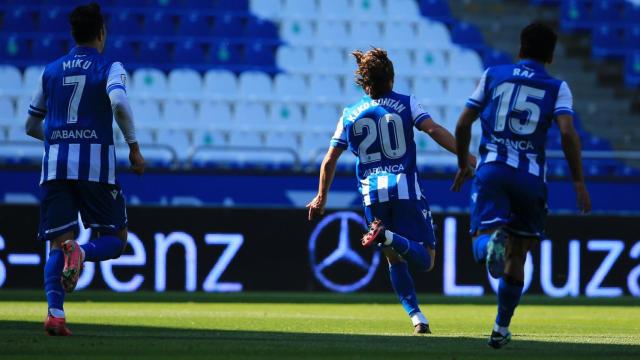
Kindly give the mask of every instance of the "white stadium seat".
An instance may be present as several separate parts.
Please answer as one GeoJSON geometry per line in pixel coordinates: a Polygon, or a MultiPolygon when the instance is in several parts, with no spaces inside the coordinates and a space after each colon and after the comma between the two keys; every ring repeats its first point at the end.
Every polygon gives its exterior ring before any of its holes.
{"type": "Polygon", "coordinates": [[[317,11],[318,11],[315,0],[284,0],[282,11],[282,18],[313,18],[317,16],[317,11]]]}
{"type": "Polygon", "coordinates": [[[205,131],[199,131],[194,133],[194,147],[203,146],[209,146],[222,147],[227,145],[226,137],[222,131],[216,130],[209,130],[205,131]]]}
{"type": "Polygon", "coordinates": [[[8,97],[0,97],[0,126],[5,125],[11,125],[16,124],[19,119],[16,119],[15,108],[12,100],[8,97]]]}
{"type": "Polygon", "coordinates": [[[22,86],[25,92],[30,95],[34,92],[36,87],[42,76],[44,68],[43,66],[30,66],[25,69],[23,76],[23,84],[22,86]]]}
{"type": "Polygon", "coordinates": [[[341,115],[335,106],[323,104],[310,104],[306,110],[306,122],[311,128],[320,130],[321,131],[328,131],[332,132],[335,131],[338,121],[341,115]]]}
{"type": "Polygon", "coordinates": [[[383,20],[385,17],[385,11],[382,5],[381,0],[353,0],[351,6],[351,11],[352,17],[361,20],[365,20],[369,21],[374,20],[383,20]]]}
{"type": "Polygon", "coordinates": [[[0,95],[6,94],[7,95],[19,95],[22,91],[22,76],[18,68],[8,65],[0,65],[0,95]]]}
{"type": "Polygon", "coordinates": [[[395,0],[391,1],[387,0],[386,3],[386,14],[389,19],[394,20],[404,21],[411,20],[416,20],[421,17],[420,12],[418,6],[418,2],[415,0],[395,0]]]}
{"type": "Polygon", "coordinates": [[[407,48],[413,48],[416,46],[415,41],[415,33],[412,27],[409,23],[402,21],[397,21],[395,22],[387,22],[384,27],[383,38],[385,48],[396,48],[400,47],[407,48]]]}
{"type": "Polygon", "coordinates": [[[239,77],[239,94],[243,100],[267,100],[273,98],[273,87],[271,79],[265,72],[248,71],[242,73],[239,77]]]}
{"type": "Polygon", "coordinates": [[[338,78],[334,76],[312,76],[310,80],[309,89],[310,97],[319,101],[338,101],[342,99],[341,87],[338,78]]]}
{"type": "Polygon", "coordinates": [[[174,96],[181,97],[200,97],[202,94],[203,82],[201,76],[196,71],[189,69],[178,69],[170,71],[168,78],[168,85],[170,93],[174,96]]]}
{"type": "Polygon", "coordinates": [[[415,74],[415,68],[413,60],[409,50],[402,49],[393,49],[388,51],[388,55],[389,59],[393,62],[396,76],[411,76],[415,74]]]}
{"type": "Polygon", "coordinates": [[[310,70],[310,60],[309,55],[305,48],[300,47],[280,46],[276,52],[276,62],[281,68],[291,73],[303,73],[310,70]]]}
{"type": "Polygon", "coordinates": [[[462,104],[471,96],[474,91],[476,87],[476,81],[469,79],[449,79],[447,89],[447,94],[450,99],[455,102],[456,100],[462,104]]]}
{"type": "Polygon", "coordinates": [[[450,52],[450,59],[449,66],[452,71],[459,76],[463,76],[475,78],[480,78],[484,70],[483,62],[477,53],[473,50],[459,49],[450,52]]]}
{"type": "Polygon", "coordinates": [[[196,111],[194,103],[189,101],[173,100],[169,100],[164,103],[164,110],[162,114],[162,121],[167,123],[187,125],[196,121],[196,111]]]}
{"type": "Polygon", "coordinates": [[[416,78],[414,81],[413,93],[419,101],[425,105],[440,105],[443,103],[442,98],[445,93],[445,88],[442,80],[432,77],[426,78],[416,78]]]}
{"type": "Polygon", "coordinates": [[[189,136],[186,131],[182,130],[174,129],[166,129],[158,131],[157,138],[156,144],[163,145],[170,146],[174,150],[179,160],[183,160],[187,159],[191,154],[192,150],[192,146],[190,141],[189,136]]]}
{"type": "Polygon", "coordinates": [[[295,20],[286,20],[281,23],[280,28],[280,37],[288,43],[294,45],[313,45],[315,41],[315,36],[311,21],[307,20],[301,20],[297,19],[295,20]]]}
{"type": "Polygon", "coordinates": [[[328,19],[348,19],[351,13],[351,8],[349,0],[323,0],[319,2],[319,12],[321,17],[328,19]]]}
{"type": "Polygon", "coordinates": [[[298,143],[295,134],[288,132],[269,132],[266,137],[265,142],[265,146],[272,148],[285,148],[290,149],[294,151],[298,149],[298,143]]]}
{"type": "Polygon", "coordinates": [[[437,22],[432,22],[422,18],[418,23],[416,44],[420,47],[425,47],[431,49],[450,49],[452,46],[449,32],[444,24],[437,22]]]}
{"type": "Polygon", "coordinates": [[[250,0],[250,6],[251,12],[258,16],[258,17],[270,19],[278,18],[281,14],[282,10],[282,0],[250,0]]]}
{"type": "Polygon", "coordinates": [[[317,158],[320,158],[326,152],[329,147],[330,140],[330,136],[325,133],[320,133],[306,132],[302,134],[300,150],[299,154],[301,155],[303,161],[308,162],[315,162],[317,158]]]}
{"type": "Polygon", "coordinates": [[[304,78],[300,75],[279,73],[275,76],[274,83],[274,91],[277,99],[285,101],[294,100],[301,100],[306,99],[307,91],[307,86],[304,78]]]}
{"type": "Polygon", "coordinates": [[[450,70],[443,52],[439,50],[431,50],[424,49],[416,51],[416,61],[415,63],[417,72],[422,75],[442,76],[447,76],[450,74],[450,70]]]}
{"type": "Polygon", "coordinates": [[[293,129],[300,128],[303,122],[302,108],[298,105],[289,103],[276,103],[271,105],[271,108],[269,114],[269,121],[275,126],[279,128],[292,130],[293,129]]]}
{"type": "Polygon", "coordinates": [[[407,95],[412,93],[412,88],[411,84],[410,77],[404,76],[396,76],[394,83],[393,90],[396,92],[407,95]]]}
{"type": "Polygon", "coordinates": [[[149,68],[142,68],[135,71],[133,75],[133,87],[131,92],[138,96],[149,97],[159,97],[167,91],[167,79],[163,72],[157,69],[149,68]]]}
{"type": "Polygon", "coordinates": [[[345,104],[354,102],[361,98],[364,94],[364,91],[361,86],[357,85],[354,80],[354,75],[343,75],[344,98],[346,102],[345,104]]]}
{"type": "Polygon", "coordinates": [[[25,131],[25,128],[23,124],[18,124],[20,125],[15,125],[9,128],[7,139],[14,142],[26,142],[36,144],[43,146],[41,141],[27,135],[25,131]]]}
{"type": "Polygon", "coordinates": [[[244,129],[250,129],[256,127],[261,128],[267,126],[267,110],[263,104],[252,102],[239,102],[235,104],[235,110],[233,120],[234,123],[244,129]]]}
{"type": "Polygon", "coordinates": [[[160,125],[161,119],[160,107],[158,101],[154,100],[132,100],[131,105],[134,116],[134,121],[138,124],[145,126],[152,127],[160,125]]]}
{"type": "Polygon", "coordinates": [[[345,54],[341,48],[329,47],[330,48],[314,47],[311,65],[314,74],[339,74],[352,73],[356,68],[346,61],[345,54]]]}
{"type": "Polygon", "coordinates": [[[196,117],[198,124],[204,128],[213,128],[224,129],[232,127],[232,118],[230,105],[228,103],[214,102],[207,101],[205,102],[201,102],[196,117]]]}
{"type": "Polygon", "coordinates": [[[260,134],[254,131],[235,131],[230,134],[229,141],[229,146],[242,147],[259,147],[263,146],[262,141],[260,134]]]}
{"type": "Polygon", "coordinates": [[[355,48],[359,48],[363,50],[367,49],[371,46],[377,47],[381,46],[382,31],[380,26],[377,22],[367,21],[353,21],[351,25],[350,42],[355,48]]]}
{"type": "Polygon", "coordinates": [[[323,46],[349,46],[348,32],[346,24],[344,21],[318,21],[317,25],[316,38],[316,44],[323,46]]]}
{"type": "Polygon", "coordinates": [[[205,73],[204,80],[204,87],[203,91],[205,97],[209,98],[225,100],[235,100],[238,95],[238,86],[236,77],[232,72],[225,70],[210,70],[205,73]]]}

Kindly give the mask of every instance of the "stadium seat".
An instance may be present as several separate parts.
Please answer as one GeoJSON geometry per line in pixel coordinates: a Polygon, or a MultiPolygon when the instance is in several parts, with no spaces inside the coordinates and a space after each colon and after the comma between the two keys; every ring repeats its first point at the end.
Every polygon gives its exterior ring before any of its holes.
{"type": "Polygon", "coordinates": [[[631,1],[626,1],[624,4],[623,17],[623,21],[628,24],[634,25],[640,23],[640,1],[636,1],[635,3],[631,1]]]}
{"type": "Polygon", "coordinates": [[[560,24],[562,31],[571,32],[591,29],[593,22],[591,10],[593,2],[589,0],[565,0],[561,3],[560,18],[560,24]]]}
{"type": "Polygon", "coordinates": [[[130,63],[136,61],[136,49],[133,42],[125,38],[126,37],[118,37],[110,38],[106,46],[105,55],[109,56],[110,58],[124,63],[127,69],[130,69],[130,63]]]}
{"type": "Polygon", "coordinates": [[[453,43],[478,51],[482,51],[485,47],[484,40],[482,34],[480,30],[477,26],[467,22],[458,22],[453,25],[451,32],[451,39],[453,43]]]}
{"type": "Polygon", "coordinates": [[[195,41],[191,39],[187,39],[178,42],[175,47],[173,53],[173,62],[179,64],[183,64],[183,66],[190,66],[197,67],[202,64],[208,64],[208,63],[203,44],[195,41]]]}
{"type": "Polygon", "coordinates": [[[22,77],[20,71],[16,67],[9,65],[0,65],[0,95],[17,95],[22,93],[22,77]]]}
{"type": "Polygon", "coordinates": [[[161,66],[165,64],[170,63],[171,59],[170,60],[169,44],[168,42],[156,39],[152,39],[150,40],[141,42],[140,50],[137,58],[139,62],[147,64],[154,64],[154,66],[161,66]]]}
{"type": "Polygon", "coordinates": [[[212,64],[223,68],[232,69],[235,65],[237,71],[237,65],[242,63],[243,61],[241,54],[242,46],[237,43],[225,41],[216,41],[211,43],[210,44],[210,59],[212,64]]]}
{"type": "Polygon", "coordinates": [[[232,72],[225,70],[210,70],[205,73],[204,80],[204,95],[215,99],[230,100],[236,99],[238,92],[238,86],[236,77],[232,72]]]}
{"type": "Polygon", "coordinates": [[[499,50],[493,49],[484,53],[483,59],[484,67],[486,68],[501,65],[513,64],[513,58],[509,54],[499,50]]]}
{"type": "Polygon", "coordinates": [[[125,8],[113,15],[109,17],[107,27],[112,30],[113,35],[121,35],[138,34],[142,33],[142,25],[138,14],[134,13],[130,11],[125,8]]]}
{"type": "Polygon", "coordinates": [[[229,38],[239,38],[244,36],[245,31],[243,23],[245,21],[244,17],[236,14],[228,13],[223,13],[220,15],[215,17],[213,21],[212,34],[215,37],[228,39],[229,38]]]}
{"type": "Polygon", "coordinates": [[[231,109],[228,103],[205,101],[207,102],[201,102],[196,116],[197,124],[193,124],[202,128],[225,129],[231,128],[233,125],[232,120],[231,109]]]}
{"type": "Polygon", "coordinates": [[[250,0],[250,8],[252,13],[259,17],[264,18],[270,19],[279,18],[282,12],[282,0],[250,0]]]}
{"type": "Polygon", "coordinates": [[[315,0],[284,0],[282,11],[282,18],[315,18],[318,11],[315,0]]]}
{"type": "Polygon", "coordinates": [[[449,99],[450,99],[454,102],[458,102],[462,105],[475,90],[476,86],[476,82],[469,79],[450,79],[448,82],[447,91],[446,93],[449,99]]]}
{"type": "Polygon", "coordinates": [[[412,93],[412,82],[410,79],[414,78],[411,76],[404,76],[400,75],[395,77],[393,89],[396,92],[407,95],[412,93]]]}
{"type": "Polygon", "coordinates": [[[169,100],[164,103],[164,109],[160,120],[167,124],[174,124],[180,127],[188,127],[196,121],[196,110],[194,105],[191,101],[169,100]]]}
{"type": "Polygon", "coordinates": [[[418,44],[429,49],[440,49],[438,50],[449,49],[452,45],[449,31],[442,23],[433,22],[422,19],[422,20],[418,22],[417,33],[416,35],[418,44]]]}
{"type": "Polygon", "coordinates": [[[323,133],[303,132],[301,139],[301,143],[299,153],[303,161],[315,165],[316,161],[323,156],[329,147],[330,139],[330,135],[323,133]]]}
{"type": "Polygon", "coordinates": [[[605,58],[618,57],[622,58],[626,54],[625,43],[625,29],[628,28],[624,25],[617,26],[603,23],[595,25],[592,34],[592,56],[596,58],[605,58]]]}
{"type": "Polygon", "coordinates": [[[245,47],[245,58],[247,69],[251,70],[255,70],[263,72],[273,73],[276,72],[276,65],[275,56],[276,46],[267,43],[257,42],[252,42],[245,47]]]}
{"type": "Polygon", "coordinates": [[[233,123],[241,129],[249,130],[258,128],[261,129],[267,127],[267,111],[264,105],[259,103],[242,101],[235,104],[235,111],[233,117],[233,123]]]}
{"type": "Polygon", "coordinates": [[[325,76],[315,75],[311,76],[309,86],[309,93],[311,97],[319,101],[329,101],[340,100],[342,95],[341,91],[341,87],[338,78],[334,76],[325,76]]]}
{"type": "Polygon", "coordinates": [[[13,7],[6,11],[2,20],[2,32],[6,33],[17,32],[25,33],[32,32],[37,28],[36,15],[33,8],[23,7],[13,7]]]}
{"type": "Polygon", "coordinates": [[[415,32],[411,24],[404,21],[400,22],[387,22],[384,27],[383,35],[384,47],[387,48],[406,48],[411,49],[415,47],[414,36],[415,32]]]}
{"type": "Polygon", "coordinates": [[[347,19],[350,17],[350,13],[351,9],[349,0],[324,0],[319,2],[319,17],[326,19],[347,19]]]}
{"type": "Polygon", "coordinates": [[[239,95],[246,100],[268,100],[273,98],[273,86],[271,80],[268,75],[263,72],[253,71],[240,73],[239,80],[239,95]]]}
{"type": "MultiPolygon", "coordinates": [[[[214,3],[213,8],[221,12],[233,12],[238,13],[247,12],[249,8],[249,0],[235,0],[231,1],[225,0],[215,0],[214,3]]],[[[207,1],[203,0],[203,2],[207,3],[207,1]]]]}
{"type": "Polygon", "coordinates": [[[305,48],[300,47],[282,46],[276,50],[276,62],[284,71],[291,73],[304,73],[310,71],[310,60],[308,52],[305,48]]]}
{"type": "Polygon", "coordinates": [[[318,21],[317,25],[316,40],[316,44],[322,46],[348,46],[348,33],[346,23],[343,21],[318,21]]]}
{"type": "Polygon", "coordinates": [[[385,13],[384,8],[381,0],[353,0],[351,6],[351,18],[361,20],[373,21],[384,20],[385,18],[385,13]]]}
{"type": "Polygon", "coordinates": [[[390,20],[402,21],[413,20],[417,20],[420,16],[417,0],[395,0],[393,1],[386,1],[386,17],[390,20]]]}
{"type": "Polygon", "coordinates": [[[15,125],[9,128],[7,139],[12,142],[20,142],[33,144],[38,146],[40,150],[39,157],[42,158],[43,146],[41,141],[34,138],[26,134],[24,125],[21,124],[17,126],[15,125]]]}
{"type": "Polygon", "coordinates": [[[197,11],[192,11],[188,13],[181,16],[179,22],[177,30],[177,34],[181,36],[206,36],[211,34],[211,23],[212,21],[210,17],[197,11]]]}
{"type": "Polygon", "coordinates": [[[416,63],[415,61],[416,70],[419,74],[433,76],[448,76],[451,72],[449,68],[443,52],[436,50],[418,50],[416,53],[416,63]]]}
{"type": "Polygon", "coordinates": [[[624,37],[624,48],[627,54],[631,51],[640,50],[640,23],[628,26],[623,26],[624,32],[625,32],[624,37]]]}
{"type": "Polygon", "coordinates": [[[133,100],[131,104],[132,110],[134,114],[134,118],[136,123],[149,128],[160,127],[160,122],[161,116],[159,103],[154,100],[133,100]]]}
{"type": "Polygon", "coordinates": [[[311,22],[307,20],[294,19],[292,20],[286,20],[281,23],[280,28],[280,36],[283,40],[292,45],[314,45],[315,41],[315,34],[311,22]]]}
{"type": "Polygon", "coordinates": [[[26,60],[31,58],[31,52],[27,38],[23,36],[14,36],[16,35],[3,36],[3,33],[0,37],[0,58],[7,62],[14,63],[18,63],[26,60]]]}
{"type": "MultiPolygon", "coordinates": [[[[0,97],[0,126],[3,126],[16,124],[16,117],[14,105],[9,97],[0,97]]],[[[0,128],[0,133],[4,134],[3,128],[0,128]]]]}
{"type": "Polygon", "coordinates": [[[51,6],[53,7],[48,7],[46,12],[40,13],[40,17],[39,22],[40,23],[39,30],[42,31],[53,34],[67,34],[69,26],[67,15],[62,8],[55,7],[51,6]]]}
{"type": "MultiPolygon", "coordinates": [[[[306,123],[312,128],[321,131],[327,131],[331,132],[335,130],[341,114],[336,109],[334,106],[325,104],[309,104],[306,109],[306,123]]],[[[327,144],[330,139],[326,139],[327,144]]]]}
{"type": "Polygon", "coordinates": [[[176,26],[177,22],[175,16],[169,13],[162,11],[155,11],[147,14],[144,18],[144,22],[143,33],[147,36],[170,36],[176,34],[176,26]]]}
{"type": "Polygon", "coordinates": [[[189,139],[189,136],[186,131],[174,129],[165,129],[158,131],[156,143],[161,145],[170,146],[175,152],[179,160],[185,160],[191,155],[193,148],[189,139]]]}
{"type": "Polygon", "coordinates": [[[453,73],[459,75],[457,76],[478,78],[482,75],[484,68],[482,61],[479,56],[475,51],[464,49],[458,49],[450,52],[450,60],[449,67],[453,73]]]}
{"type": "Polygon", "coordinates": [[[278,30],[273,22],[258,18],[254,17],[250,17],[247,22],[245,28],[245,32],[244,36],[249,39],[269,39],[278,40],[278,30]]]}
{"type": "Polygon", "coordinates": [[[594,0],[591,11],[593,19],[595,23],[604,23],[613,24],[621,22],[623,18],[623,12],[625,0],[594,0]]]}
{"type": "Polygon", "coordinates": [[[625,61],[625,83],[630,87],[640,88],[640,51],[635,51],[628,54],[625,61]]]}
{"type": "Polygon", "coordinates": [[[428,106],[435,105],[439,105],[443,104],[442,98],[445,93],[445,88],[442,80],[432,77],[427,77],[425,78],[419,78],[415,79],[413,88],[412,93],[423,105],[428,106]]]}
{"type": "Polygon", "coordinates": [[[302,110],[300,106],[296,104],[286,103],[276,103],[271,105],[268,117],[268,121],[279,129],[292,131],[293,130],[302,128],[303,120],[302,110]]]}
{"type": "Polygon", "coordinates": [[[136,95],[150,97],[148,96],[156,97],[160,96],[168,90],[167,80],[163,72],[157,69],[149,68],[142,68],[134,71],[132,81],[134,90],[136,95]]]}
{"type": "Polygon", "coordinates": [[[394,71],[397,76],[409,76],[415,74],[415,67],[410,51],[403,49],[393,49],[388,52],[389,59],[393,62],[394,66],[394,71]]]}
{"type": "Polygon", "coordinates": [[[274,92],[277,99],[284,101],[298,101],[305,100],[307,95],[307,86],[303,77],[299,75],[280,73],[275,76],[274,83],[274,92]]]}
{"type": "Polygon", "coordinates": [[[282,148],[292,150],[294,151],[298,149],[298,143],[296,138],[294,134],[290,132],[269,132],[265,138],[265,146],[271,148],[282,148]]]}
{"type": "Polygon", "coordinates": [[[194,134],[194,147],[200,147],[204,146],[211,147],[223,147],[227,145],[226,137],[222,131],[209,130],[207,131],[199,131],[194,134]]]}
{"type": "MultiPolygon", "coordinates": [[[[343,82],[343,88],[344,98],[346,101],[346,103],[351,103],[356,101],[361,98],[364,94],[362,87],[356,84],[354,80],[354,75],[345,75],[343,82]]],[[[394,89],[397,90],[398,82],[396,78],[396,84],[394,84],[394,89]]]]}
{"type": "Polygon", "coordinates": [[[433,20],[438,21],[445,23],[452,23],[454,19],[452,15],[451,10],[446,0],[419,0],[419,6],[420,12],[423,16],[433,20]]]}
{"type": "Polygon", "coordinates": [[[203,84],[201,76],[196,71],[189,69],[177,69],[171,71],[168,76],[168,87],[169,91],[173,96],[180,97],[202,97],[202,92],[203,84]]]}
{"type": "Polygon", "coordinates": [[[25,93],[30,95],[34,92],[36,87],[42,76],[44,68],[43,66],[30,66],[25,69],[23,76],[22,87],[25,93]]]}
{"type": "Polygon", "coordinates": [[[32,54],[35,61],[47,63],[51,62],[66,53],[66,49],[63,47],[63,43],[61,39],[56,37],[49,36],[45,36],[41,38],[35,39],[32,44],[32,54]]]}
{"type": "Polygon", "coordinates": [[[362,49],[366,49],[370,46],[381,46],[382,31],[377,22],[367,21],[355,21],[351,23],[351,30],[349,42],[356,48],[362,49]]]}
{"type": "Polygon", "coordinates": [[[353,72],[352,66],[346,62],[346,60],[342,48],[332,47],[325,48],[321,47],[315,47],[312,52],[311,63],[311,68],[314,74],[341,74],[353,72]]]}
{"type": "Polygon", "coordinates": [[[235,147],[262,147],[263,145],[261,136],[258,132],[252,131],[235,131],[230,134],[229,139],[228,145],[235,147]]]}

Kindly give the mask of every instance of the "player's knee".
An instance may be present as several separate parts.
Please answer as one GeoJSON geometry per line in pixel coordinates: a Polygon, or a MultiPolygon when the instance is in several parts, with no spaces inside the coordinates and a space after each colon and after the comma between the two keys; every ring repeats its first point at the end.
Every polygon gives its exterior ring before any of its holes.
{"type": "Polygon", "coordinates": [[[51,249],[61,249],[62,245],[65,241],[74,239],[74,234],[73,230],[63,234],[50,241],[50,245],[51,249]]]}
{"type": "Polygon", "coordinates": [[[424,272],[428,272],[432,271],[435,266],[435,250],[429,248],[428,251],[429,257],[430,257],[428,266],[424,271],[424,272]]]}

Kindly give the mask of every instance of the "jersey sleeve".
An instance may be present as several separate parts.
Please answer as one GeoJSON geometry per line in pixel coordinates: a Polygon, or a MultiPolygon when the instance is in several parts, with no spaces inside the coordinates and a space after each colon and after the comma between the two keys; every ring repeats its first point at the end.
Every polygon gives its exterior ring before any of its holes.
{"type": "Polygon", "coordinates": [[[556,101],[554,109],[554,116],[565,115],[573,115],[573,97],[570,89],[567,83],[563,81],[559,89],[558,95],[556,101]]]}
{"type": "Polygon", "coordinates": [[[341,116],[337,124],[335,132],[330,142],[330,146],[335,148],[346,149],[348,146],[346,130],[345,125],[344,127],[343,117],[341,116]]]}
{"type": "Polygon", "coordinates": [[[424,109],[422,105],[415,97],[416,96],[410,95],[410,102],[411,114],[414,126],[418,128],[421,123],[426,120],[431,119],[430,114],[424,109]]]}
{"type": "Polygon", "coordinates": [[[127,75],[122,63],[118,62],[114,62],[111,66],[109,71],[107,83],[106,88],[107,94],[116,89],[120,89],[126,92],[127,75]]]}
{"type": "Polygon", "coordinates": [[[39,78],[30,103],[29,107],[28,114],[32,116],[40,119],[44,119],[46,115],[47,111],[45,98],[44,93],[43,84],[43,80],[44,70],[39,78]]]}
{"type": "Polygon", "coordinates": [[[486,98],[485,90],[486,80],[488,68],[483,74],[480,80],[476,89],[467,101],[466,103],[466,107],[478,110],[481,110],[484,106],[486,98]]]}

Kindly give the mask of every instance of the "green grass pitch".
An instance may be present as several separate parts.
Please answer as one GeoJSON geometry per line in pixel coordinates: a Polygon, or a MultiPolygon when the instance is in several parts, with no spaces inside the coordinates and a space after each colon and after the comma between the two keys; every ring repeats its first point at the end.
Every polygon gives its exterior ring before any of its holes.
{"type": "Polygon", "coordinates": [[[494,298],[467,299],[421,296],[423,310],[430,319],[433,335],[413,337],[410,322],[392,294],[264,293],[223,294],[183,293],[151,293],[117,294],[105,292],[81,292],[69,295],[65,307],[70,327],[75,335],[70,338],[52,338],[45,336],[41,325],[47,308],[40,292],[2,290],[0,294],[0,359],[214,359],[532,359],[640,359],[640,300],[631,298],[608,300],[570,299],[553,300],[525,295],[523,304],[518,308],[511,328],[514,335],[512,343],[502,350],[489,349],[485,343],[495,315],[494,298]]]}

